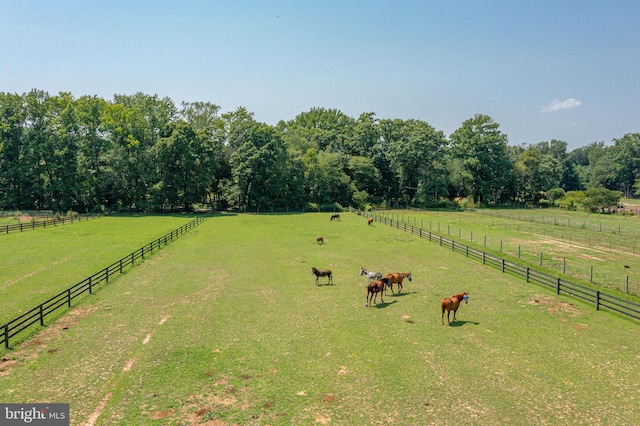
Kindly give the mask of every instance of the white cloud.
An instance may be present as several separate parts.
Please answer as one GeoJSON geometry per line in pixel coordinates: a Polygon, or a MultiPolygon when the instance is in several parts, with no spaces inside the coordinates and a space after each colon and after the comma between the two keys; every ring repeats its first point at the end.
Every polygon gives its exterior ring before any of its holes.
{"type": "Polygon", "coordinates": [[[582,102],[573,98],[569,98],[563,101],[557,100],[553,101],[547,105],[541,107],[541,112],[543,113],[550,112],[554,112],[562,110],[570,109],[578,107],[583,104],[582,102]]]}

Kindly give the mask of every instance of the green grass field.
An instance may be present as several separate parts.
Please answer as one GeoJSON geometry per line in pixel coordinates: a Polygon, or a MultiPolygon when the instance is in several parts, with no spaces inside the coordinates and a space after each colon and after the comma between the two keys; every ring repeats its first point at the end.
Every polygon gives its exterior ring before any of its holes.
{"type": "Polygon", "coordinates": [[[640,301],[640,269],[637,265],[640,258],[640,218],[569,212],[556,209],[507,209],[451,212],[433,211],[380,211],[375,213],[390,219],[399,220],[434,232],[462,243],[529,266],[585,284],[592,278],[596,287],[621,297],[628,292],[634,302],[640,301]],[[540,256],[542,252],[542,264],[540,268],[540,256]]]}
{"type": "Polygon", "coordinates": [[[20,347],[3,355],[0,365],[0,402],[69,402],[72,425],[326,424],[513,425],[550,424],[629,425],[640,417],[639,323],[550,292],[381,223],[369,227],[362,217],[344,213],[341,222],[329,222],[329,214],[257,215],[216,215],[104,288],[20,347]],[[413,277],[400,296],[388,294],[384,302],[365,309],[365,279],[357,275],[361,266],[383,272],[412,271],[413,277]],[[470,291],[470,303],[462,306],[452,327],[440,323],[439,300],[461,291],[470,291]],[[333,269],[335,285],[315,286],[311,266],[333,269]],[[318,233],[326,239],[325,245],[315,244],[318,233]]]}
{"type": "Polygon", "coordinates": [[[0,324],[7,322],[98,271],[157,238],[187,223],[193,217],[181,216],[108,216],[102,218],[51,227],[0,235],[0,252],[2,256],[0,263],[0,324]]]}

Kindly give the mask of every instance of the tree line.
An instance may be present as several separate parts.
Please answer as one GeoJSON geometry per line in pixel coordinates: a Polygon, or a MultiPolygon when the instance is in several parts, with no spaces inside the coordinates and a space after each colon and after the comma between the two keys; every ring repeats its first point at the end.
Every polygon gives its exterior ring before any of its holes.
{"type": "Polygon", "coordinates": [[[114,96],[111,101],[95,96],[75,97],[69,93],[50,94],[36,89],[24,94],[0,93],[0,210],[44,209],[58,211],[92,212],[109,210],[163,211],[207,204],[217,209],[339,205],[353,207],[411,205],[429,206],[522,204],[531,205],[559,205],[569,208],[604,208],[616,203],[620,197],[640,194],[640,133],[629,133],[607,145],[601,141],[567,152],[567,142],[556,140],[512,146],[493,118],[480,114],[466,120],[449,137],[422,120],[381,119],[367,112],[354,119],[335,109],[315,108],[274,126],[256,121],[252,112],[243,107],[222,114],[218,105],[206,102],[183,102],[179,107],[170,99],[140,93],[114,96]]]}

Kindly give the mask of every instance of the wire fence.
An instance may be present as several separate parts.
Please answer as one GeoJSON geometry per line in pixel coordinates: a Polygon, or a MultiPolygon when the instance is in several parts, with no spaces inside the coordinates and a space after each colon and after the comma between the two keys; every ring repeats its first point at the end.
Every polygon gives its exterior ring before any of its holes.
{"type": "MultiPolygon", "coordinates": [[[[552,289],[559,295],[564,293],[593,304],[596,310],[606,308],[635,319],[640,320],[640,305],[591,288],[546,273],[476,249],[433,232],[396,219],[369,213],[369,216],[373,217],[375,221],[412,234],[436,243],[443,247],[464,255],[469,258],[479,260],[483,264],[499,268],[504,273],[510,273],[524,278],[527,283],[532,282],[537,283],[552,289]]],[[[363,217],[366,213],[359,210],[351,211],[363,217]]]]}

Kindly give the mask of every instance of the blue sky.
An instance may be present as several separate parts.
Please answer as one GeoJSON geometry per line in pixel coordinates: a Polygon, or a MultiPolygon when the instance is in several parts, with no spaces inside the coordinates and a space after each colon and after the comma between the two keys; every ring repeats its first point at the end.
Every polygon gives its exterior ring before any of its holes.
{"type": "Polygon", "coordinates": [[[335,108],[356,119],[363,112],[374,112],[378,118],[422,119],[448,136],[476,113],[492,116],[513,145],[559,139],[567,142],[570,150],[600,140],[610,145],[612,139],[640,131],[640,1],[564,1],[472,0],[410,1],[333,1],[243,1],[88,1],[0,0],[0,92],[24,93],[34,88],[56,94],[61,91],[112,99],[114,94],[145,93],[170,98],[179,106],[182,101],[205,101],[220,105],[222,113],[245,106],[257,120],[271,124],[290,119],[314,107],[335,108]]]}

